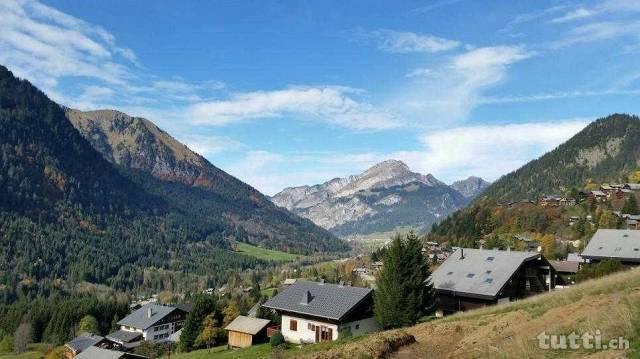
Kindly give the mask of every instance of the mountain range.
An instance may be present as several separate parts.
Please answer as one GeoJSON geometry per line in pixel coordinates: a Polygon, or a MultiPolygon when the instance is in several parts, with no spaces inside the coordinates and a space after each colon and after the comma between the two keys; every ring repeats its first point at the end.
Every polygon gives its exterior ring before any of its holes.
{"type": "Polygon", "coordinates": [[[360,174],[342,178],[336,178],[318,185],[287,188],[270,198],[277,205],[311,220],[315,223],[337,235],[343,237],[393,231],[405,228],[412,228],[420,231],[428,229],[431,225],[452,212],[465,206],[488,186],[487,182],[475,176],[466,180],[457,182],[450,186],[440,181],[430,174],[425,175],[411,171],[405,163],[395,160],[388,160],[375,165],[360,174]]]}
{"type": "Polygon", "coordinates": [[[114,111],[83,112],[62,108],[27,81],[18,79],[5,67],[0,66],[0,284],[8,284],[11,289],[22,279],[33,279],[40,284],[43,278],[65,278],[109,284],[117,288],[129,288],[140,285],[140,270],[150,267],[222,277],[224,270],[248,268],[266,263],[230,250],[232,241],[241,241],[272,248],[301,253],[344,251],[348,246],[333,235],[309,221],[276,206],[258,191],[227,174],[187,148],[149,121],[114,111]]]}

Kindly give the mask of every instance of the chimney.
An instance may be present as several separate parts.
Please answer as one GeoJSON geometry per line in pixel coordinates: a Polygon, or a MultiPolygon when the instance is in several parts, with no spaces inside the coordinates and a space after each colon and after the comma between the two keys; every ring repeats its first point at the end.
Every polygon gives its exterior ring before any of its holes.
{"type": "Polygon", "coordinates": [[[153,307],[149,306],[147,312],[147,317],[150,318],[151,318],[153,314],[152,308],[153,307]]]}
{"type": "Polygon", "coordinates": [[[323,279],[322,277],[319,282],[319,285],[324,285],[325,281],[324,277],[323,279]]]}
{"type": "Polygon", "coordinates": [[[461,260],[464,259],[464,248],[461,247],[460,250],[460,258],[461,260]]]}
{"type": "Polygon", "coordinates": [[[312,301],[313,297],[310,292],[311,291],[306,291],[306,292],[303,296],[302,300],[301,300],[300,304],[307,305],[312,301]]]}

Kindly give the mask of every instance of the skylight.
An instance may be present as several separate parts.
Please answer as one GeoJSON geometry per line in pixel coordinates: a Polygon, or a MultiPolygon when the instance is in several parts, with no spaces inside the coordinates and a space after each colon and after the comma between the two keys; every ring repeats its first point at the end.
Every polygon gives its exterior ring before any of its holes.
{"type": "Polygon", "coordinates": [[[485,281],[485,283],[491,283],[493,282],[493,278],[486,278],[485,281]]]}
{"type": "Polygon", "coordinates": [[[486,260],[488,261],[492,261],[496,258],[492,256],[489,257],[488,256],[486,260]]]}
{"type": "Polygon", "coordinates": [[[448,275],[452,275],[454,272],[451,271],[446,274],[448,275]]]}
{"type": "Polygon", "coordinates": [[[490,274],[493,272],[491,270],[487,270],[486,273],[486,274],[490,274]]]}
{"type": "Polygon", "coordinates": [[[473,273],[469,273],[465,276],[468,278],[473,278],[475,274],[473,273]]]}

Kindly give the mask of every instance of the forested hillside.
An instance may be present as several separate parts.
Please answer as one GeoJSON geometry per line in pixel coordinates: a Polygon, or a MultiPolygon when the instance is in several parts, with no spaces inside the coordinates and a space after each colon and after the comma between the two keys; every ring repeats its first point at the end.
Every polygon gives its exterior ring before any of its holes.
{"type": "Polygon", "coordinates": [[[541,196],[555,194],[577,199],[578,191],[585,189],[598,189],[601,184],[626,182],[630,180],[637,181],[637,171],[640,167],[640,121],[636,116],[614,115],[596,121],[565,143],[540,158],[505,176],[490,186],[481,198],[477,199],[468,207],[454,213],[441,222],[433,226],[428,236],[429,240],[473,247],[479,246],[481,239],[489,247],[524,249],[526,242],[519,239],[537,240],[548,257],[563,257],[569,251],[578,251],[598,228],[625,228],[623,219],[614,215],[614,211],[620,211],[629,206],[634,207],[635,195],[621,197],[613,196],[605,201],[583,200],[577,205],[545,206],[538,202],[541,196]],[[578,248],[568,242],[579,243],[578,248]]]}
{"type": "Polygon", "coordinates": [[[582,188],[589,179],[599,183],[611,181],[616,182],[624,182],[632,171],[640,166],[640,119],[636,116],[621,114],[615,114],[610,116],[596,120],[569,140],[541,157],[502,177],[487,188],[483,196],[499,201],[515,201],[525,199],[535,199],[542,195],[560,194],[574,187],[582,188]]]}
{"type": "Polygon", "coordinates": [[[267,264],[262,261],[230,251],[229,240],[251,241],[293,251],[328,251],[345,249],[343,243],[310,223],[280,210],[266,214],[256,203],[235,201],[230,204],[232,221],[225,220],[220,195],[178,183],[161,181],[143,172],[116,168],[93,149],[68,120],[63,109],[26,81],[17,79],[5,67],[0,67],[0,298],[7,302],[47,294],[57,280],[87,281],[107,284],[122,290],[141,287],[143,268],[155,267],[181,273],[207,274],[215,284],[230,269],[243,269],[267,264]],[[266,223],[280,230],[260,236],[259,228],[266,223]],[[252,232],[235,223],[244,222],[255,227],[252,232]]]}

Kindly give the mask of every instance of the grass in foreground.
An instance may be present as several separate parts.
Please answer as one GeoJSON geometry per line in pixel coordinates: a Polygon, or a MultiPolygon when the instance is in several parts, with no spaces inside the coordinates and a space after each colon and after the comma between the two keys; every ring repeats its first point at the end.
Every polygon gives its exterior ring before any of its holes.
{"type": "Polygon", "coordinates": [[[568,289],[560,290],[504,305],[490,307],[458,314],[406,329],[409,333],[415,336],[417,344],[400,349],[397,358],[419,358],[421,353],[429,353],[429,357],[521,358],[528,357],[574,358],[593,357],[627,357],[640,358],[640,328],[640,267],[623,272],[585,282],[568,289]],[[631,349],[624,351],[618,350],[600,351],[582,349],[574,350],[556,350],[539,348],[536,336],[544,331],[548,334],[594,333],[598,330],[602,333],[603,344],[614,338],[623,337],[629,341],[631,349]]]}
{"type": "Polygon", "coordinates": [[[39,343],[34,344],[30,344],[28,347],[28,351],[23,353],[19,354],[0,352],[0,359],[39,359],[43,358],[45,353],[49,350],[50,346],[49,344],[39,343]]]}
{"type": "Polygon", "coordinates": [[[276,262],[287,262],[294,261],[305,256],[297,254],[288,253],[280,251],[258,247],[246,243],[238,242],[236,245],[237,248],[236,251],[243,254],[254,257],[264,260],[276,262]]]}

